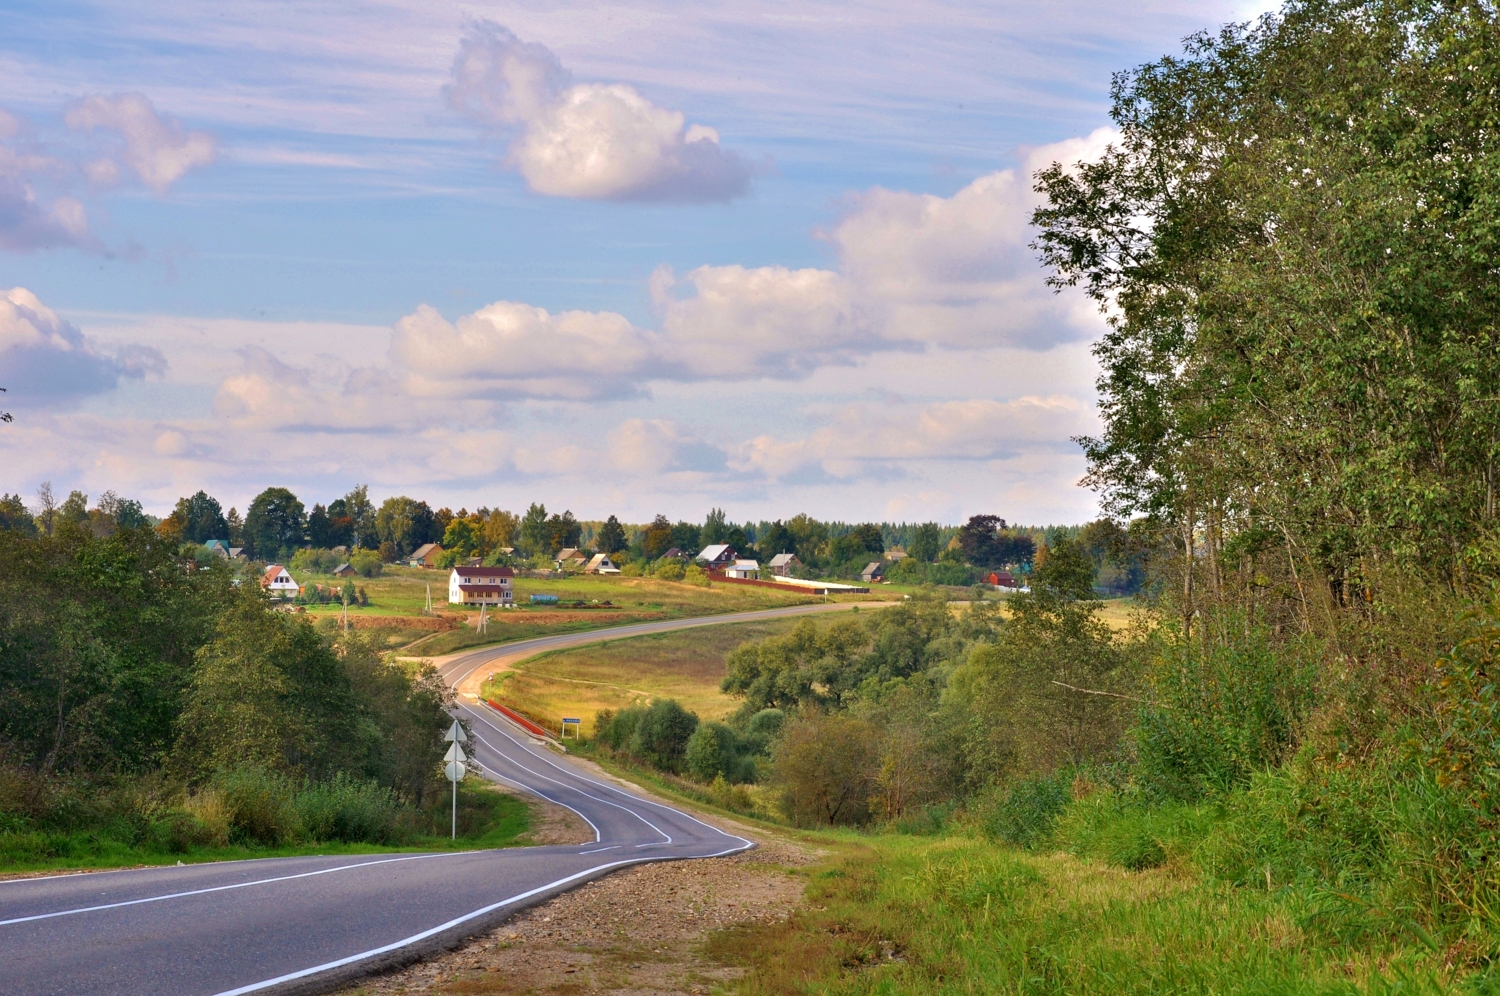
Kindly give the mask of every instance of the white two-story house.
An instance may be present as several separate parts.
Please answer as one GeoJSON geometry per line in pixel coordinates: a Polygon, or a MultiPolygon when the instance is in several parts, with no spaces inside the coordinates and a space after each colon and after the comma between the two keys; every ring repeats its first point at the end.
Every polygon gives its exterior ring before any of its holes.
{"type": "Polygon", "coordinates": [[[450,575],[449,604],[484,605],[510,607],[514,605],[512,582],[515,573],[508,567],[491,567],[455,566],[450,575]]]}

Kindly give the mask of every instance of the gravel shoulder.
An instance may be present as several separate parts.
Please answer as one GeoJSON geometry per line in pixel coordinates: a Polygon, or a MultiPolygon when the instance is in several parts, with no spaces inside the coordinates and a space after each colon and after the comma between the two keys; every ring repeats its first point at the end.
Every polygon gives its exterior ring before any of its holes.
{"type": "Polygon", "coordinates": [[[718,827],[756,841],[756,849],[723,858],[655,863],[627,868],[523,912],[458,949],[340,991],[342,996],[386,996],[411,993],[454,994],[525,994],[649,996],[660,994],[703,994],[739,976],[742,970],[721,965],[704,954],[706,938],[715,930],[788,918],[801,902],[806,880],[798,871],[823,856],[815,848],[778,832],[694,810],[695,815],[718,827]]]}

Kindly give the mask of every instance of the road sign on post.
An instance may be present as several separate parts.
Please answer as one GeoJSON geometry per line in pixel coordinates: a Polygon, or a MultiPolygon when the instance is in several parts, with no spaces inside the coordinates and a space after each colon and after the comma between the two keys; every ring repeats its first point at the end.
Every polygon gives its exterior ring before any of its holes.
{"type": "Polygon", "coordinates": [[[443,739],[451,744],[445,755],[445,775],[453,785],[452,808],[452,838],[456,840],[456,810],[457,784],[465,777],[467,757],[459,743],[467,742],[468,738],[460,722],[455,720],[443,739]]]}

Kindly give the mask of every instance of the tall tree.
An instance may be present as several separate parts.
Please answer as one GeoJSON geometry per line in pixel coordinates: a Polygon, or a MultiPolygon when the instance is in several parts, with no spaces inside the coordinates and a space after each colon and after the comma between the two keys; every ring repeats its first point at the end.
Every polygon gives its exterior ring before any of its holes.
{"type": "Polygon", "coordinates": [[[292,550],[304,544],[306,532],[306,518],[304,506],[290,490],[280,487],[272,487],[261,492],[249,506],[244,527],[246,544],[252,556],[265,560],[284,557],[292,550]]]}
{"type": "Polygon", "coordinates": [[[201,490],[192,495],[179,499],[172,513],[178,517],[182,525],[182,536],[185,541],[200,544],[212,539],[228,539],[228,525],[219,502],[201,490]]]}
{"type": "Polygon", "coordinates": [[[700,541],[704,546],[725,543],[729,531],[724,510],[714,507],[707,515],[700,536],[700,541]]]}
{"type": "MultiPolygon", "coordinates": [[[[1099,302],[1111,326],[1096,347],[1103,432],[1084,441],[1092,482],[1115,514],[1151,516],[1175,529],[1183,562],[1209,564],[1205,584],[1223,586],[1215,565],[1233,548],[1250,564],[1257,548],[1276,541],[1279,562],[1300,562],[1327,578],[1337,600],[1393,560],[1442,582],[1494,573],[1500,480],[1500,294],[1493,267],[1500,254],[1500,130],[1495,127],[1494,81],[1500,77],[1500,14],[1491,4],[1362,0],[1295,0],[1274,17],[1189,39],[1185,52],[1116,77],[1112,111],[1121,139],[1094,162],[1055,165],[1039,174],[1038,245],[1057,285],[1079,285],[1099,302]]],[[[1191,620],[1195,571],[1183,572],[1183,610],[1191,620]]]]}
{"type": "Polygon", "coordinates": [[[343,497],[342,517],[347,517],[349,534],[343,541],[352,548],[363,548],[374,549],[380,541],[376,521],[376,509],[368,496],[368,486],[363,484],[355,487],[343,497]]]}
{"type": "Polygon", "coordinates": [[[520,533],[521,545],[527,557],[555,552],[549,545],[549,537],[547,527],[547,514],[545,506],[540,503],[531,503],[520,523],[520,533]]]}
{"type": "Polygon", "coordinates": [[[564,549],[577,546],[581,538],[582,528],[570,511],[566,511],[560,515],[554,513],[547,521],[547,548],[554,553],[564,549]]]}
{"type": "Polygon", "coordinates": [[[659,558],[673,544],[672,525],[669,519],[664,515],[658,514],[646,528],[642,541],[643,548],[647,558],[652,559],[659,558]]]}
{"type": "Polygon", "coordinates": [[[407,555],[422,544],[441,540],[441,534],[436,532],[435,515],[426,503],[402,495],[385,499],[376,515],[376,527],[380,541],[392,543],[398,557],[407,555]]]}
{"type": "Polygon", "coordinates": [[[608,554],[615,554],[627,546],[624,530],[616,515],[610,515],[600,529],[597,539],[598,551],[608,554]]]}
{"type": "Polygon", "coordinates": [[[941,530],[937,522],[929,522],[918,525],[914,530],[912,540],[908,543],[906,551],[908,556],[922,563],[931,563],[936,560],[941,548],[941,530]]]}

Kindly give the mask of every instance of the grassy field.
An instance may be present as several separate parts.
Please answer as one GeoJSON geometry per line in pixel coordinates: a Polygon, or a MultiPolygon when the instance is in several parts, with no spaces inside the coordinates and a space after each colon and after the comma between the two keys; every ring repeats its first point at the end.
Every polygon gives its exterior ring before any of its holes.
{"type": "Polygon", "coordinates": [[[1481,980],[1462,981],[1414,936],[1350,941],[1319,927],[1315,910],[1291,889],[1232,888],[1203,881],[1186,866],[1130,871],[1060,853],[1033,854],[972,838],[809,834],[835,854],[820,867],[812,868],[804,909],[787,921],[721,932],[708,945],[716,960],[748,970],[729,990],[751,996],[766,994],[1054,994],[1307,994],[1492,992],[1481,980]]]}
{"type": "Polygon", "coordinates": [[[450,798],[446,791],[438,793],[420,815],[433,832],[414,835],[401,846],[330,842],[273,847],[232,844],[226,847],[194,846],[179,851],[153,845],[147,840],[133,840],[129,827],[113,827],[68,833],[43,831],[0,832],[0,874],[77,869],[100,869],[273,857],[486,849],[519,845],[531,827],[531,809],[525,801],[488,783],[471,778],[460,785],[458,812],[458,839],[451,839],[446,831],[450,818],[450,798]]]}
{"type": "Polygon", "coordinates": [[[739,701],[719,692],[727,655],[743,642],[786,632],[800,620],[786,619],[744,624],[730,624],[631,638],[556,652],[525,661],[487,687],[487,693],[538,721],[555,726],[563,715],[583,718],[585,736],[592,735],[594,714],[604,709],[616,710],[657,697],[672,697],[704,719],[720,719],[738,707],[739,701]]]}
{"type": "MultiPolygon", "coordinates": [[[[704,719],[719,719],[738,708],[739,701],[719,692],[728,653],[743,642],[786,632],[800,620],[774,620],[761,623],[724,625],[620,640],[550,653],[524,662],[486,686],[486,693],[538,721],[555,727],[562,716],[583,718],[584,736],[592,735],[594,714],[605,709],[616,710],[657,697],[672,697],[704,719]]],[[[1137,611],[1132,600],[1120,599],[1104,603],[1099,615],[1116,630],[1131,626],[1137,611]]],[[[454,632],[422,643],[423,648],[436,647],[454,632]]],[[[574,628],[590,628],[583,619],[574,628]]],[[[953,612],[965,609],[955,602],[953,612]]]]}
{"type": "MultiPolygon", "coordinates": [[[[515,583],[517,608],[491,613],[488,634],[476,633],[471,625],[479,611],[447,604],[447,571],[389,566],[381,577],[355,580],[369,596],[370,605],[349,610],[354,627],[382,636],[388,646],[406,646],[411,653],[441,655],[472,646],[506,642],[554,633],[582,630],[655,619],[699,616],[821,602],[823,598],[798,592],[720,583],[705,587],[653,579],[578,575],[556,580],[518,578],[515,583]],[[532,593],[558,595],[559,606],[530,606],[529,597],[532,593]],[[436,616],[424,615],[429,584],[436,616]]],[[[307,615],[322,626],[332,627],[341,610],[339,605],[307,606],[307,615]]],[[[297,578],[300,584],[342,587],[342,579],[308,574],[297,578]]],[[[880,591],[866,595],[838,596],[834,601],[876,601],[899,597],[897,593],[880,591]]]]}

